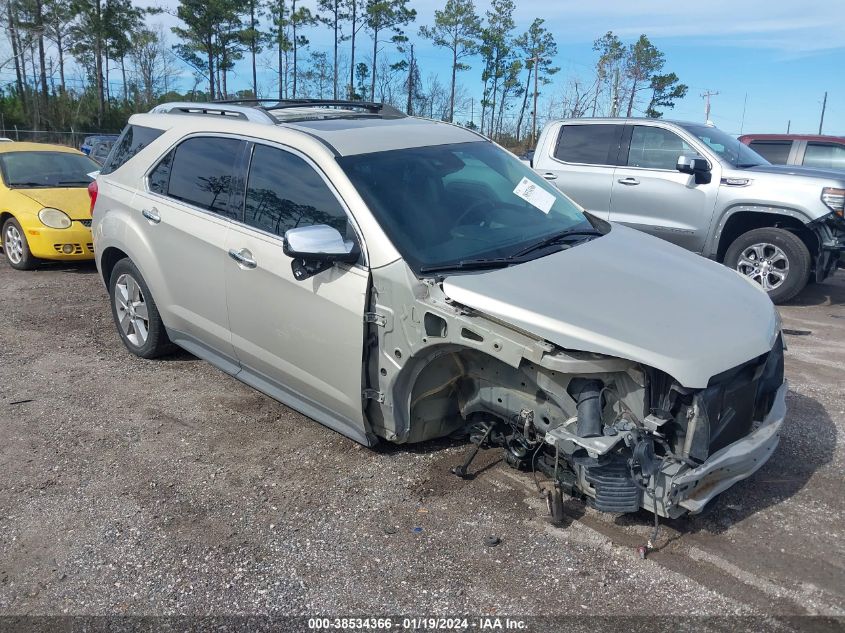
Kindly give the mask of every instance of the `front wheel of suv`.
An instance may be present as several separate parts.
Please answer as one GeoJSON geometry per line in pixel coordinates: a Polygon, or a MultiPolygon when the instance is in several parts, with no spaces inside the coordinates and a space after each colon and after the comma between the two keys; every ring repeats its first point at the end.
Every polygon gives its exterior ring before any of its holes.
{"type": "Polygon", "coordinates": [[[811,266],[811,259],[809,251],[801,239],[792,233],[783,229],[767,227],[751,230],[738,237],[730,246],[725,255],[724,264],[735,269],[761,286],[768,294],[774,303],[783,303],[795,297],[807,284],[811,266]]]}
{"type": "Polygon", "coordinates": [[[144,358],[151,359],[174,351],[175,347],[170,341],[154,300],[146,283],[135,265],[127,258],[119,261],[113,268],[110,279],[109,288],[113,317],[119,334],[125,345],[132,353],[144,358]]]}

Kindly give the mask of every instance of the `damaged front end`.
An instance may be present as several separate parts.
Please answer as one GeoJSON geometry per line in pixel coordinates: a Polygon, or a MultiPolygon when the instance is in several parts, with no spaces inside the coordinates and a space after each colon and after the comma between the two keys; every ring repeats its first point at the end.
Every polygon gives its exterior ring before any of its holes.
{"type": "MultiPolygon", "coordinates": [[[[598,510],[617,513],[634,512],[642,507],[667,518],[698,512],[717,494],[756,471],[774,452],[785,413],[786,384],[783,379],[783,345],[779,336],[769,352],[713,377],[705,389],[687,389],[663,372],[629,360],[596,353],[567,350],[449,300],[438,282],[412,279],[399,266],[383,269],[373,283],[365,372],[366,413],[373,433],[397,443],[418,442],[457,433],[467,434],[478,447],[501,447],[511,467],[545,473],[554,481],[557,492],[588,500],[598,510]]],[[[468,463],[452,470],[465,477],[468,463]]]]}

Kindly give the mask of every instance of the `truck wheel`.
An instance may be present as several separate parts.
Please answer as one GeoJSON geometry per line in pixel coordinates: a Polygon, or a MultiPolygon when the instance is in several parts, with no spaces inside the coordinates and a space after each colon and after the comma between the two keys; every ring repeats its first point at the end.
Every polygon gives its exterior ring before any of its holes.
{"type": "Polygon", "coordinates": [[[735,269],[762,286],[775,304],[785,302],[796,296],[808,284],[811,262],[809,250],[799,237],[786,230],[768,227],[751,230],[741,235],[729,247],[725,255],[724,264],[735,269]]]}
{"type": "Polygon", "coordinates": [[[112,271],[109,286],[113,317],[119,334],[126,347],[134,354],[143,358],[151,359],[174,351],[175,347],[170,341],[150,291],[139,271],[129,258],[119,260],[112,271]]]}

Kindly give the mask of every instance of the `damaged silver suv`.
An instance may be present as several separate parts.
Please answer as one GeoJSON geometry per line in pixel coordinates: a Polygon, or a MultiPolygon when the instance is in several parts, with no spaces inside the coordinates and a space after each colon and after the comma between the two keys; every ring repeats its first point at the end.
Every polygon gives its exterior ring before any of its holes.
{"type": "Polygon", "coordinates": [[[420,442],[462,432],[479,446],[502,446],[512,467],[544,471],[554,480],[557,504],[565,493],[590,500],[602,512],[631,512],[644,508],[669,518],[698,511],[717,494],[756,471],[774,452],[786,408],[779,315],[765,293],[734,271],[658,239],[590,215],[506,151],[469,129],[405,116],[383,104],[292,101],[256,104],[172,103],[132,117],[91,190],[96,263],[110,295],[116,328],[129,351],[148,359],[182,347],[242,381],[362,444],[420,442]]]}

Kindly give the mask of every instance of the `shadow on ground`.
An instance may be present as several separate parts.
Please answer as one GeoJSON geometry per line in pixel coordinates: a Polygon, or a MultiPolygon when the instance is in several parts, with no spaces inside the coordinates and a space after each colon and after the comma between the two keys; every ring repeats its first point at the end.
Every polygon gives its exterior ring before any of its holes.
{"type": "Polygon", "coordinates": [[[837,306],[845,305],[845,271],[838,271],[833,278],[828,278],[824,283],[816,283],[809,285],[795,298],[784,304],[786,306],[820,306],[824,305],[837,306]]]}

